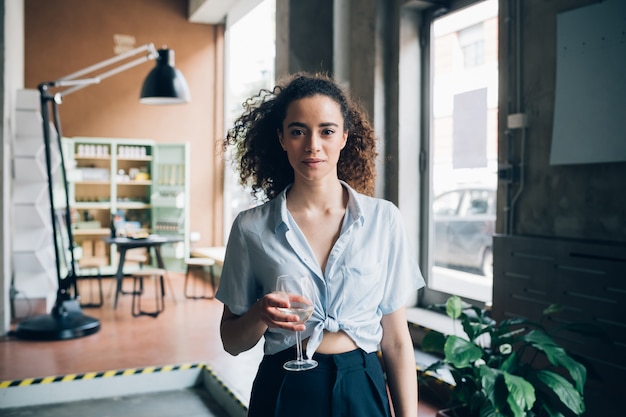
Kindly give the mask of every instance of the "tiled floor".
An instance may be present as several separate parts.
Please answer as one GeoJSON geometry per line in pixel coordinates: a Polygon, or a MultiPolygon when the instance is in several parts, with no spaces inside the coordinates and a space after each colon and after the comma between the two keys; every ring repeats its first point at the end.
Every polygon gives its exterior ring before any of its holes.
{"type": "MultiPolygon", "coordinates": [[[[156,318],[146,316],[136,317],[131,316],[131,296],[122,296],[115,311],[112,307],[111,286],[112,280],[104,279],[105,305],[100,308],[83,309],[84,314],[100,319],[101,330],[93,335],[75,339],[59,341],[28,341],[6,336],[0,339],[0,380],[14,380],[112,370],[192,363],[205,363],[228,384],[230,389],[248,399],[251,383],[262,351],[257,348],[248,353],[233,357],[226,353],[222,348],[219,336],[219,322],[223,305],[216,300],[195,300],[183,298],[183,274],[169,273],[175,297],[169,292],[166,298],[166,310],[156,318]]],[[[435,415],[435,410],[424,401],[420,401],[420,417],[430,417],[435,415]]]]}

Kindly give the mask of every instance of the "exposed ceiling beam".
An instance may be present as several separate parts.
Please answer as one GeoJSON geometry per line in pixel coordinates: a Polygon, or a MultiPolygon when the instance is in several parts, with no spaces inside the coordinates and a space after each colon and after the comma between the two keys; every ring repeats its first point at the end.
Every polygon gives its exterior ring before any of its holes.
{"type": "Polygon", "coordinates": [[[188,5],[188,17],[189,21],[196,23],[218,24],[223,23],[228,12],[237,2],[237,0],[189,0],[188,5]]]}

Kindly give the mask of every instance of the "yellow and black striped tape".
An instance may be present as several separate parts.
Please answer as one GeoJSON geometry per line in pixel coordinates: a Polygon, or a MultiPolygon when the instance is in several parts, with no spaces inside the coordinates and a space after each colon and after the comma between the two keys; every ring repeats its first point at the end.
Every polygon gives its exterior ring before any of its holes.
{"type": "Polygon", "coordinates": [[[186,364],[172,365],[138,368],[134,368],[119,370],[113,370],[97,372],[90,372],[78,374],[71,374],[65,375],[34,378],[29,378],[18,380],[8,380],[0,381],[0,388],[23,387],[41,384],[49,384],[53,383],[86,380],[92,380],[100,378],[108,378],[122,376],[128,376],[142,374],[150,374],[164,372],[189,370],[193,369],[206,370],[216,381],[221,388],[240,406],[247,411],[247,407],[221,379],[217,375],[209,366],[203,363],[188,363],[186,364]]]}
{"type": "Polygon", "coordinates": [[[237,405],[241,407],[246,411],[247,411],[247,405],[244,404],[234,393],[209,367],[205,367],[205,368],[209,373],[216,381],[223,390],[227,393],[229,397],[235,401],[237,405]]]}
{"type": "Polygon", "coordinates": [[[18,380],[10,380],[0,381],[0,389],[14,387],[22,387],[41,384],[47,384],[59,382],[66,382],[84,380],[91,380],[101,378],[107,378],[121,376],[125,376],[141,374],[148,374],[181,370],[200,369],[207,368],[205,364],[199,363],[189,363],[191,364],[169,365],[154,367],[135,368],[119,370],[113,370],[97,372],[90,372],[78,374],[71,374],[59,376],[53,376],[33,378],[29,378],[18,380]]]}

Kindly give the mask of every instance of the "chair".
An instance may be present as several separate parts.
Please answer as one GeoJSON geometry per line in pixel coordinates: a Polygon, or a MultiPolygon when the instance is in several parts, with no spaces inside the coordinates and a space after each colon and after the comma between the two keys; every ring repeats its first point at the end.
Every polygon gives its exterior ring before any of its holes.
{"type": "Polygon", "coordinates": [[[143,268],[132,272],[131,277],[133,281],[132,300],[131,312],[134,317],[145,315],[157,318],[156,317],[165,309],[164,300],[165,295],[164,280],[165,270],[158,268],[143,268]],[[149,278],[154,281],[155,297],[155,308],[151,311],[142,310],[141,305],[141,301],[144,290],[144,278],[149,278]]]}
{"type": "MultiPolygon", "coordinates": [[[[146,248],[136,248],[134,249],[130,249],[126,251],[125,256],[124,265],[135,264],[141,271],[144,267],[144,265],[148,265],[150,262],[150,254],[146,248]]],[[[172,282],[170,280],[168,275],[164,275],[167,280],[167,285],[169,286],[169,290],[172,296],[172,301],[176,304],[178,300],[177,300],[172,282]]],[[[128,291],[123,289],[123,286],[120,290],[120,294],[127,295],[132,295],[134,291],[128,291]]],[[[111,290],[111,294],[114,294],[116,288],[114,285],[111,290]]]]}
{"type": "MultiPolygon", "coordinates": [[[[88,280],[90,283],[89,287],[90,293],[89,302],[84,303],[81,301],[80,306],[86,308],[95,308],[103,306],[103,300],[102,277],[100,268],[104,265],[106,261],[99,258],[90,257],[92,258],[82,258],[78,260],[77,264],[79,271],[77,278],[77,280],[88,280]],[[98,295],[99,300],[96,302],[93,301],[93,293],[92,284],[94,280],[97,281],[98,295]],[[95,276],[91,275],[80,275],[80,270],[90,269],[95,270],[96,274],[95,276]]],[[[78,298],[82,300],[82,296],[78,298]]]]}
{"type": "Polygon", "coordinates": [[[202,257],[194,258],[192,257],[185,260],[187,267],[184,285],[184,297],[190,299],[214,299],[216,288],[214,269],[215,261],[210,258],[200,258],[202,257]],[[209,267],[210,278],[212,290],[212,295],[208,296],[206,294],[206,285],[203,285],[203,289],[200,295],[196,295],[196,280],[193,280],[192,289],[192,294],[188,294],[188,287],[189,275],[193,272],[197,271],[201,272],[202,282],[206,281],[205,267],[209,267]]]}

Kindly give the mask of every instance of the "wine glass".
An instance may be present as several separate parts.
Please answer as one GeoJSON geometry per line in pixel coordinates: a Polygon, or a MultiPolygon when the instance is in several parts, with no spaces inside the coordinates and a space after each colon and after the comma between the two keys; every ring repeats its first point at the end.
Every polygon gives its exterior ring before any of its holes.
{"type": "MultiPolygon", "coordinates": [[[[298,323],[303,323],[307,321],[312,314],[314,307],[312,301],[314,295],[313,290],[313,284],[310,277],[305,275],[282,275],[277,278],[276,291],[289,301],[290,306],[285,308],[279,308],[280,311],[286,314],[296,315],[299,319],[298,323]]],[[[284,363],[283,368],[290,371],[301,371],[314,368],[318,365],[316,361],[311,359],[305,359],[303,355],[302,348],[301,332],[296,330],[296,342],[297,358],[284,363]]]]}

